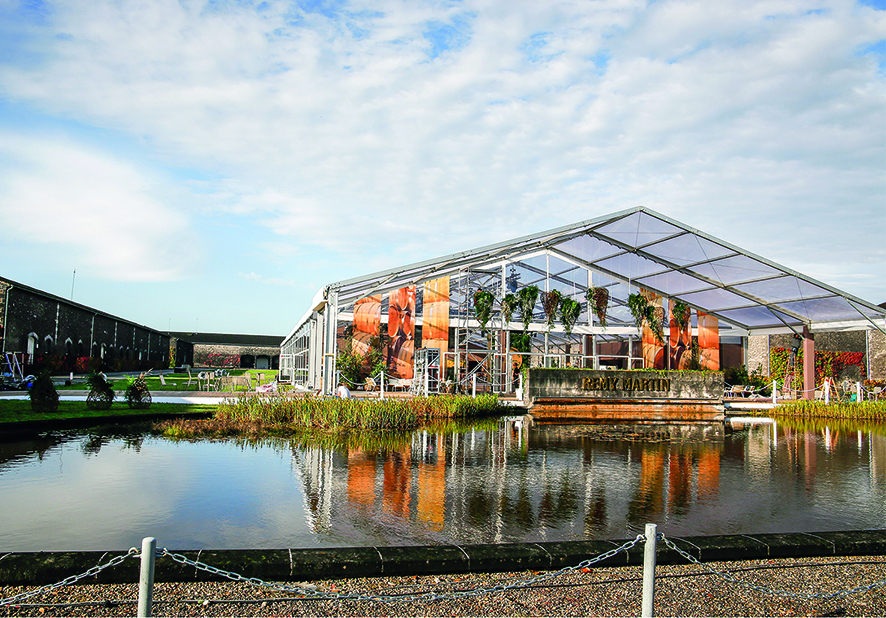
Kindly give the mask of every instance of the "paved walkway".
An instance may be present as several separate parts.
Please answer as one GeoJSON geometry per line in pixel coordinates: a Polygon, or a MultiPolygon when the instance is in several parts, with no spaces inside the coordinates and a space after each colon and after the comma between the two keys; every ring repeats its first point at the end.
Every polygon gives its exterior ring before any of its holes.
{"type": "MultiPolygon", "coordinates": [[[[639,616],[642,596],[642,567],[610,567],[577,571],[531,587],[435,601],[357,601],[317,600],[234,582],[162,583],[155,584],[153,616],[639,616]]],[[[886,616],[886,585],[835,598],[805,598],[798,596],[852,590],[886,580],[886,558],[881,556],[740,561],[702,565],[664,565],[657,568],[654,616],[886,616]],[[708,571],[729,569],[734,577],[746,585],[784,591],[776,596],[726,581],[708,571]]],[[[73,585],[24,601],[21,607],[0,608],[0,616],[131,616],[135,614],[138,584],[117,584],[113,585],[73,585]]],[[[319,592],[399,595],[432,591],[438,594],[489,588],[540,574],[536,572],[361,578],[315,581],[310,584],[319,592]]],[[[0,586],[0,599],[24,592],[24,587],[0,586]]]]}

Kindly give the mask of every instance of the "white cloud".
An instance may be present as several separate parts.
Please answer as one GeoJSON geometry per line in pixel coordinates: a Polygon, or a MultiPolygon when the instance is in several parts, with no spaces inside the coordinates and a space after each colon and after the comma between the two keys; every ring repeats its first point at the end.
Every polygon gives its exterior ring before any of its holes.
{"type": "Polygon", "coordinates": [[[0,136],[0,156],[8,162],[0,171],[0,235],[15,243],[30,242],[48,252],[62,251],[67,264],[79,265],[104,278],[120,281],[164,281],[182,277],[194,264],[196,239],[191,236],[186,216],[167,207],[152,196],[152,179],[147,175],[105,153],[70,142],[3,132],[0,136]]]}
{"type": "MultiPolygon", "coordinates": [[[[0,63],[0,95],[43,112],[131,135],[164,164],[209,177],[197,205],[202,218],[220,213],[241,219],[259,250],[310,253],[312,248],[337,253],[342,277],[357,275],[384,261],[426,258],[642,204],[776,260],[784,258],[799,270],[830,242],[841,280],[876,269],[859,256],[880,256],[881,235],[858,222],[883,217],[884,58],[857,51],[886,38],[885,14],[847,0],[734,2],[630,1],[523,3],[471,0],[461,3],[348,2],[309,14],[288,3],[270,2],[255,6],[167,1],[140,3],[90,1],[59,3],[41,25],[28,24],[30,63],[0,63]],[[433,48],[430,32],[442,25],[455,50],[433,48]],[[800,225],[807,236],[792,233],[800,225]]],[[[886,295],[883,279],[855,286],[856,293],[878,301],[886,295]]]]}

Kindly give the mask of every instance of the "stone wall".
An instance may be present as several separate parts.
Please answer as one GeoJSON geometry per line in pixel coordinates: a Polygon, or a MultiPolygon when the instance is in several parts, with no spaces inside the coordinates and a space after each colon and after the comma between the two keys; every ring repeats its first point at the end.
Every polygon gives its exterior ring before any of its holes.
{"type": "Polygon", "coordinates": [[[195,343],[193,351],[194,365],[200,367],[255,367],[255,358],[262,356],[268,357],[271,368],[276,368],[279,364],[280,347],[249,346],[195,343]]]}
{"type": "Polygon", "coordinates": [[[886,335],[878,330],[868,331],[868,350],[870,370],[869,379],[876,380],[886,380],[886,335]]]}
{"type": "MultiPolygon", "coordinates": [[[[874,329],[856,331],[815,333],[815,351],[868,353],[869,357],[869,379],[878,380],[886,380],[886,335],[879,331],[874,329]]],[[[789,348],[793,337],[790,333],[770,336],[764,335],[748,337],[748,371],[752,372],[759,367],[764,375],[769,375],[770,370],[769,359],[769,350],[776,347],[789,348]]]]}

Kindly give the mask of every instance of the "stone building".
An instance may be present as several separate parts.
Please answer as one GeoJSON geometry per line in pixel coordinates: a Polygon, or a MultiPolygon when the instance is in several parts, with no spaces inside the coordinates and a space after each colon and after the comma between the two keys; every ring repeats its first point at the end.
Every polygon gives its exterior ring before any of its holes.
{"type": "Polygon", "coordinates": [[[9,362],[15,359],[25,373],[31,373],[45,366],[55,373],[83,373],[92,369],[119,370],[136,370],[167,367],[169,354],[169,335],[153,329],[5,278],[0,278],[0,358],[3,362],[2,372],[10,371],[9,362]]]}
{"type": "Polygon", "coordinates": [[[283,340],[282,336],[210,333],[171,332],[167,334],[174,340],[188,342],[193,345],[193,366],[199,367],[277,369],[279,365],[280,344],[283,340]]]}

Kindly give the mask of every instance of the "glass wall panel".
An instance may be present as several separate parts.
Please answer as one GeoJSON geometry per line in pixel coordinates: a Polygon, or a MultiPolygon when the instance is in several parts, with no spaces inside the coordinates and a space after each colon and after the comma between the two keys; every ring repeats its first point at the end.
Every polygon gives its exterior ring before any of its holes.
{"type": "Polygon", "coordinates": [[[718,258],[734,253],[731,249],[692,234],[688,233],[678,237],[669,239],[645,248],[644,251],[678,265],[685,265],[718,258]]]}

